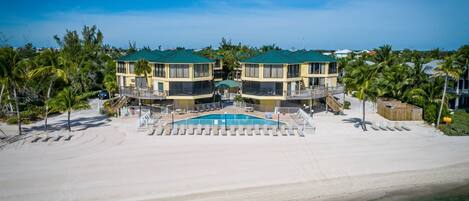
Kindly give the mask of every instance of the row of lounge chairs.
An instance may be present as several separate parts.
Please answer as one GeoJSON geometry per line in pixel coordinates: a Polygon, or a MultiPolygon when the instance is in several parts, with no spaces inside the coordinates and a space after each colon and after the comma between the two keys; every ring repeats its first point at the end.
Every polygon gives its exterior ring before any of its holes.
{"type": "Polygon", "coordinates": [[[376,131],[411,131],[410,127],[407,126],[407,125],[397,122],[382,122],[378,123],[376,122],[372,122],[372,129],[376,131]]]}
{"type": "Polygon", "coordinates": [[[159,126],[155,129],[151,129],[147,131],[146,135],[201,135],[224,136],[299,136],[304,137],[304,130],[291,127],[283,125],[277,128],[277,126],[265,125],[251,125],[243,126],[245,125],[230,126],[224,127],[224,126],[198,125],[181,125],[175,124],[172,128],[171,125],[159,126]]]}
{"type": "Polygon", "coordinates": [[[50,136],[42,137],[39,136],[34,138],[30,141],[31,143],[44,142],[58,142],[63,139],[63,141],[70,141],[72,139],[73,135],[64,136],[60,135],[53,137],[50,136]]]}
{"type": "Polygon", "coordinates": [[[206,103],[208,104],[204,104],[196,105],[191,109],[188,110],[188,113],[196,113],[201,112],[212,111],[222,109],[221,104],[222,103],[206,103]]]}

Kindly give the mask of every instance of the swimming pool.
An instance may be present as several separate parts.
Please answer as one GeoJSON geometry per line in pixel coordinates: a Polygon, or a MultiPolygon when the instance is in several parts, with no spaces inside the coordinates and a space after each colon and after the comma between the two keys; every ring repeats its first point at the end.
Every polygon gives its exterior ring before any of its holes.
{"type": "MultiPolygon", "coordinates": [[[[175,124],[184,124],[199,125],[197,124],[206,125],[217,125],[224,126],[226,118],[226,126],[233,125],[277,125],[277,121],[270,120],[257,117],[243,114],[209,114],[205,115],[196,117],[188,119],[176,121],[175,124]]],[[[281,126],[285,123],[280,122],[281,126]]]]}

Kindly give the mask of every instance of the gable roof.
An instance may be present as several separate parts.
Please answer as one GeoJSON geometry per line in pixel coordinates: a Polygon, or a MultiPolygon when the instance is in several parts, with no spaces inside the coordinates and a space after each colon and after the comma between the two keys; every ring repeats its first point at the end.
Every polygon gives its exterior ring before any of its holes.
{"type": "Polygon", "coordinates": [[[163,63],[206,63],[215,62],[212,60],[196,54],[191,50],[167,50],[163,51],[157,50],[152,51],[146,50],[142,50],[119,58],[118,57],[117,61],[137,61],[141,59],[144,59],[150,62],[163,63]]]}
{"type": "Polygon", "coordinates": [[[308,62],[335,62],[336,60],[332,57],[325,55],[315,51],[297,50],[299,51],[279,50],[271,50],[266,52],[247,59],[240,61],[246,63],[256,63],[279,64],[296,64],[308,62]]]}

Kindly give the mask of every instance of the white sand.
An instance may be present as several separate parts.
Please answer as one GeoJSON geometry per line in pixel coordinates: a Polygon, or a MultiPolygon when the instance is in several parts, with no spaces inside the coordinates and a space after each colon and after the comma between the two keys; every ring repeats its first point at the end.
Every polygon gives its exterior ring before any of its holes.
{"type": "MultiPolygon", "coordinates": [[[[364,133],[352,123],[347,123],[342,120],[362,117],[357,102],[352,101],[353,110],[347,112],[346,117],[322,113],[315,116],[318,128],[316,134],[303,137],[239,136],[147,136],[136,131],[135,119],[115,119],[102,125],[74,132],[75,137],[69,142],[30,143],[22,142],[11,145],[0,152],[0,200],[149,200],[159,199],[178,200],[318,200],[349,198],[382,197],[387,191],[420,187],[426,185],[459,182],[469,179],[469,137],[444,137],[431,127],[418,122],[411,125],[412,132],[371,131],[364,133]]],[[[96,110],[80,112],[80,117],[92,117],[96,110]]],[[[371,112],[367,117],[373,121],[382,121],[381,117],[371,112]]],[[[57,123],[64,116],[58,116],[57,123]]]]}

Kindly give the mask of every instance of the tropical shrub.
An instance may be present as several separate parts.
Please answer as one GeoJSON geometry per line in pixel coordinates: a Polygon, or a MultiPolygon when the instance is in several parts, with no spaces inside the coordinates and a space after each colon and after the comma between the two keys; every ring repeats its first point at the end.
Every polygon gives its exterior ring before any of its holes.
{"type": "Polygon", "coordinates": [[[344,104],[344,109],[350,109],[351,103],[349,101],[345,101],[344,104]]]}

